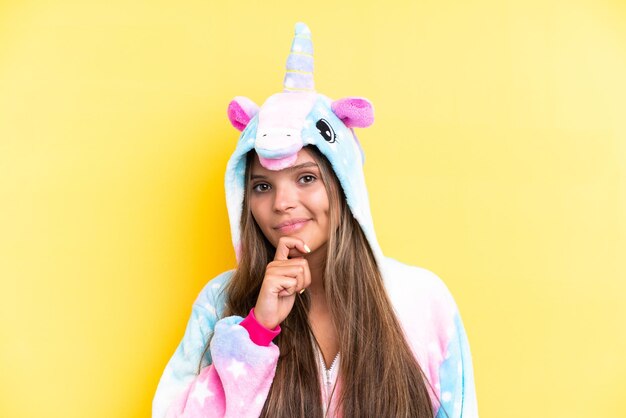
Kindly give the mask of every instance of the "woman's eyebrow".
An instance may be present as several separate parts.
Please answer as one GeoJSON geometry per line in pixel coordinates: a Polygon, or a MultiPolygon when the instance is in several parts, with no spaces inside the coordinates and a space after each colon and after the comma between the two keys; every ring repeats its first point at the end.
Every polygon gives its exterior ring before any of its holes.
{"type": "MultiPolygon", "coordinates": [[[[312,162],[308,162],[294,166],[286,168],[284,170],[289,172],[297,170],[303,168],[311,167],[315,167],[319,169],[319,167],[316,163],[312,162]]],[[[251,179],[264,178],[266,178],[266,176],[258,174],[252,174],[251,179]]]]}

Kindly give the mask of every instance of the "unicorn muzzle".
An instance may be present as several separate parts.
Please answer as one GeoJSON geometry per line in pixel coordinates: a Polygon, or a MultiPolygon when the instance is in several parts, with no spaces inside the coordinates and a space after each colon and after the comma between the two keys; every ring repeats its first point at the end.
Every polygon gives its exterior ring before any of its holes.
{"type": "Polygon", "coordinates": [[[273,159],[280,158],[298,152],[302,145],[301,135],[299,130],[286,128],[270,129],[259,129],[255,141],[255,148],[258,154],[263,157],[273,159]]]}

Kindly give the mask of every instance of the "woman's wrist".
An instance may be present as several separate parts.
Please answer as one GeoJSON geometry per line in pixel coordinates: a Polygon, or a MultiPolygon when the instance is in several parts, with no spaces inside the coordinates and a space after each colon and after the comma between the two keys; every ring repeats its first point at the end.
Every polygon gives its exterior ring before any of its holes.
{"type": "Polygon", "coordinates": [[[280,325],[280,322],[269,320],[263,315],[263,311],[258,311],[256,305],[252,310],[255,320],[266,329],[272,330],[276,329],[277,326],[280,325]]]}

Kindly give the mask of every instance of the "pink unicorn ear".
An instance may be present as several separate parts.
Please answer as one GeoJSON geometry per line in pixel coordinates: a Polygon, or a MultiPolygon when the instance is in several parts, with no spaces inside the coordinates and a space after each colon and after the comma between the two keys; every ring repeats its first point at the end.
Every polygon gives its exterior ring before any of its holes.
{"type": "Polygon", "coordinates": [[[243,131],[250,121],[259,111],[259,106],[250,99],[243,96],[236,96],[228,105],[227,113],[230,121],[233,126],[240,131],[243,131]]]}
{"type": "Polygon", "coordinates": [[[374,112],[372,104],[368,99],[360,97],[348,97],[336,100],[331,105],[331,109],[343,122],[349,128],[355,127],[364,128],[370,126],[374,121],[374,112]]]}

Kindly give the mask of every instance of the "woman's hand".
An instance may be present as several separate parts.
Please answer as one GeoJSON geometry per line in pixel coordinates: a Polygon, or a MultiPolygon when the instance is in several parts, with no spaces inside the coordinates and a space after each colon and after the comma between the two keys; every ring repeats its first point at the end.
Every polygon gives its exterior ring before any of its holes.
{"type": "Polygon", "coordinates": [[[295,302],[296,295],[311,284],[311,276],[307,260],[301,255],[289,259],[290,250],[296,253],[306,254],[310,252],[303,241],[296,237],[282,236],[278,242],[274,259],[267,265],[265,274],[254,311],[254,315],[259,323],[269,329],[274,329],[288,316],[295,302]]]}

